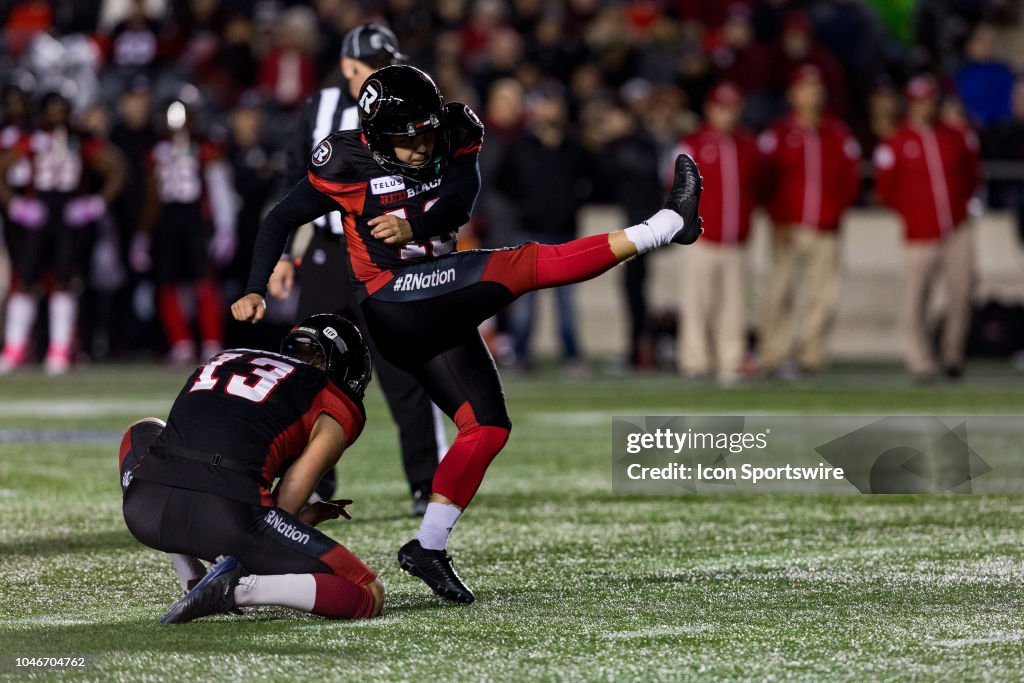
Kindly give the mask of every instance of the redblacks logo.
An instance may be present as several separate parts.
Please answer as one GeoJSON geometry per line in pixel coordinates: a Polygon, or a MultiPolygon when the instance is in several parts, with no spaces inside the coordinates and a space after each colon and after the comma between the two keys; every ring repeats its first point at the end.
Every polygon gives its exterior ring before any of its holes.
{"type": "Polygon", "coordinates": [[[375,79],[370,79],[364,86],[359,101],[359,106],[366,118],[372,118],[379,106],[380,95],[383,89],[380,83],[375,79]]]}

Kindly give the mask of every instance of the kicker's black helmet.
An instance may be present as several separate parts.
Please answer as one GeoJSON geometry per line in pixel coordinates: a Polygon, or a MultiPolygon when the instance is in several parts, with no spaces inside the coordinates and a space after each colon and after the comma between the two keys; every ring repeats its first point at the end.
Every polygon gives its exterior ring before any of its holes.
{"type": "Polygon", "coordinates": [[[364,83],[359,93],[358,110],[363,132],[374,160],[386,171],[420,181],[439,176],[444,172],[449,145],[443,97],[433,80],[424,72],[412,66],[402,64],[387,66],[373,73],[364,83]],[[417,166],[398,161],[390,136],[415,136],[432,129],[437,133],[431,158],[423,165],[417,166]]]}
{"type": "Polygon", "coordinates": [[[323,357],[326,373],[331,382],[351,397],[361,401],[372,374],[369,350],[358,329],[350,320],[335,314],[317,314],[304,319],[283,338],[280,349],[282,354],[302,359],[308,357],[311,350],[323,357]]]}

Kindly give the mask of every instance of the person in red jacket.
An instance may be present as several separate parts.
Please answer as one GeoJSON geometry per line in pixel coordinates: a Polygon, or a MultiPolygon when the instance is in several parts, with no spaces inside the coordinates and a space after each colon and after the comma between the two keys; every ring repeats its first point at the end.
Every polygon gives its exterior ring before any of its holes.
{"type": "Polygon", "coordinates": [[[838,227],[843,214],[856,198],[859,186],[857,167],[860,156],[860,146],[844,123],[824,113],[827,94],[820,69],[813,65],[806,65],[793,72],[788,96],[793,111],[760,136],[758,144],[764,156],[765,202],[773,223],[773,249],[770,281],[762,321],[761,365],[764,372],[771,374],[785,369],[796,343],[799,349],[797,361],[802,371],[813,374],[821,371],[826,361],[826,335],[838,295],[839,277],[838,227]],[[805,294],[806,303],[797,335],[794,300],[798,289],[805,294]]]}
{"type": "Polygon", "coordinates": [[[875,150],[876,190],[881,202],[899,214],[904,226],[904,253],[905,283],[902,309],[906,322],[907,343],[905,359],[908,371],[917,379],[928,380],[936,373],[936,366],[926,319],[930,285],[936,276],[943,278],[946,291],[946,312],[941,344],[941,360],[948,377],[958,378],[962,372],[969,319],[970,289],[973,257],[972,236],[967,224],[969,202],[980,180],[980,163],[976,140],[973,135],[952,128],[936,119],[939,90],[933,77],[926,75],[913,78],[906,88],[908,107],[905,122],[875,150]]]}
{"type": "Polygon", "coordinates": [[[705,124],[684,140],[677,152],[689,154],[700,166],[706,186],[703,196],[705,227],[704,240],[684,256],[681,285],[685,300],[678,354],[683,371],[690,377],[701,378],[715,372],[720,383],[728,385],[739,380],[745,345],[746,243],[750,228],[750,216],[755,203],[759,155],[754,137],[740,125],[744,97],[733,83],[725,82],[712,89],[705,107],[705,124]]]}

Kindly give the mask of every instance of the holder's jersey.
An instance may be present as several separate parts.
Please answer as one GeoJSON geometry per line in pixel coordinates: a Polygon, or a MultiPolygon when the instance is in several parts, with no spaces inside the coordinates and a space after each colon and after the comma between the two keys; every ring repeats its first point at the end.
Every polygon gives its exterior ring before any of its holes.
{"type": "Polygon", "coordinates": [[[160,446],[177,447],[230,460],[231,468],[179,457],[146,457],[134,472],[134,477],[178,487],[218,494],[256,504],[273,505],[269,486],[303,450],[318,416],[326,413],[343,427],[349,446],[357,439],[365,421],[363,407],[332,384],[323,371],[284,355],[263,351],[231,349],[214,356],[194,371],[174,402],[165,428],[154,443],[154,450],[160,446]],[[235,471],[240,464],[246,473],[235,471]]]}
{"type": "MultiPolygon", "coordinates": [[[[316,189],[334,199],[340,205],[352,274],[370,296],[396,277],[392,271],[441,257],[456,250],[457,230],[428,239],[413,241],[400,245],[391,245],[373,237],[368,222],[375,217],[390,213],[409,220],[430,210],[442,192],[444,174],[422,181],[415,181],[400,175],[391,175],[374,161],[360,130],[334,132],[313,149],[309,165],[309,180],[316,189]]],[[[467,155],[478,155],[482,145],[482,127],[452,126],[449,157],[450,162],[467,155]]]]}

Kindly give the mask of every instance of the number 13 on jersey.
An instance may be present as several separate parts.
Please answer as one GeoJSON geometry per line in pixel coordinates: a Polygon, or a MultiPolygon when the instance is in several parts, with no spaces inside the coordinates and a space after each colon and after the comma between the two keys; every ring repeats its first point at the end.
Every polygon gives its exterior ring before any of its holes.
{"type": "MultiPolygon", "coordinates": [[[[282,361],[264,357],[259,357],[249,361],[253,368],[248,376],[232,373],[224,388],[225,393],[259,403],[265,401],[272,391],[278,386],[279,382],[294,372],[295,367],[282,361]]],[[[190,392],[215,390],[221,380],[214,373],[225,363],[242,357],[242,353],[226,352],[218,355],[204,365],[202,371],[191,388],[190,392]]]]}

